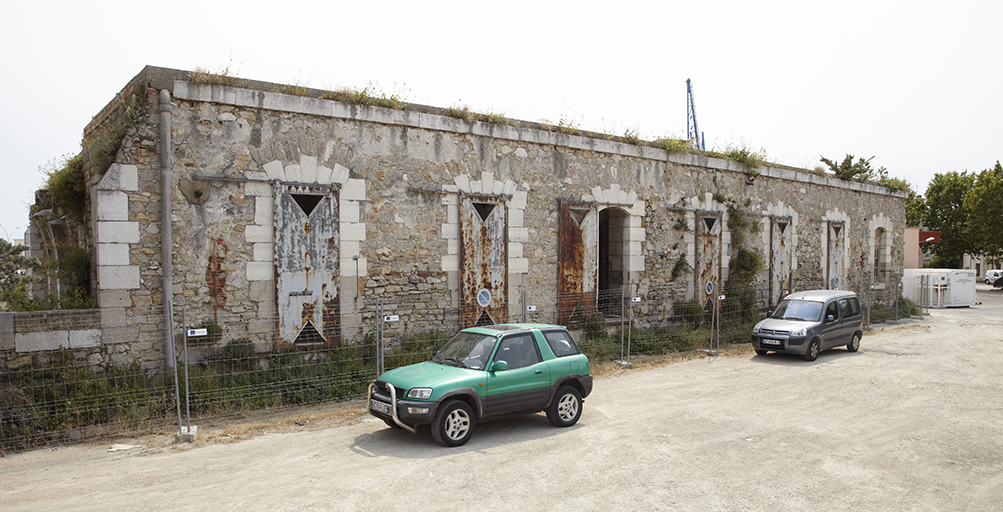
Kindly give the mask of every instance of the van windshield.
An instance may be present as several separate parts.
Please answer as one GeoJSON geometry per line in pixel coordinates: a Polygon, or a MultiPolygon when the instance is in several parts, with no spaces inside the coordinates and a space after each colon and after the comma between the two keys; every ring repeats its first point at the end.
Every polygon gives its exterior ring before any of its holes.
{"type": "Polygon", "coordinates": [[[821,315],[823,304],[820,302],[816,302],[800,300],[783,300],[773,312],[769,318],[804,321],[820,321],[821,315]]]}

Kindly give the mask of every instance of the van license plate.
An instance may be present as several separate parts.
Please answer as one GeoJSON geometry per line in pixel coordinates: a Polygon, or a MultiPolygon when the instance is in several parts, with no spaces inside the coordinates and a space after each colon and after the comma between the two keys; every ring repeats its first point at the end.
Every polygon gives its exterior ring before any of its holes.
{"type": "Polygon", "coordinates": [[[762,345],[767,345],[778,346],[782,345],[780,340],[767,339],[762,339],[761,342],[762,345]]]}
{"type": "Polygon", "coordinates": [[[389,404],[387,404],[371,399],[370,402],[370,408],[376,411],[381,412],[386,414],[390,414],[390,408],[389,404]]]}

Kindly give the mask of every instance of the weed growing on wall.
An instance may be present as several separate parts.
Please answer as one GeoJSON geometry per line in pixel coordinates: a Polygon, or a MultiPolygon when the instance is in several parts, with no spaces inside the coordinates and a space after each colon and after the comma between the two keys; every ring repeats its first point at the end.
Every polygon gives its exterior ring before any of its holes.
{"type": "Polygon", "coordinates": [[[398,110],[402,110],[407,106],[401,95],[396,93],[388,95],[381,91],[371,90],[371,86],[360,90],[349,88],[345,88],[335,91],[330,91],[326,92],[321,95],[321,99],[329,99],[346,103],[387,108],[398,110]]]}
{"type": "Polygon", "coordinates": [[[691,142],[686,140],[667,138],[655,140],[656,145],[657,144],[668,153],[691,153],[693,149],[691,142]]]}
{"type": "Polygon", "coordinates": [[[640,138],[639,133],[637,129],[626,129],[623,136],[624,141],[630,144],[637,145],[641,145],[642,141],[640,138]]]}

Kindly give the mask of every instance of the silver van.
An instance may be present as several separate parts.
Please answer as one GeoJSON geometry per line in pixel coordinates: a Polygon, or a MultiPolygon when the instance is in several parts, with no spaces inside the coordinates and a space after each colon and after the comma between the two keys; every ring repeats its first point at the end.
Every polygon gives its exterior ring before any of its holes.
{"type": "Polygon", "coordinates": [[[822,350],[845,346],[849,352],[857,352],[862,334],[862,310],[858,297],[854,292],[835,290],[815,290],[795,293],[786,296],[769,316],[754,327],[752,334],[753,347],[758,355],[764,355],[772,351],[802,355],[807,361],[814,361],[822,350]]]}
{"type": "Polygon", "coordinates": [[[994,284],[999,278],[1003,277],[1003,270],[986,270],[984,277],[985,284],[994,284]]]}

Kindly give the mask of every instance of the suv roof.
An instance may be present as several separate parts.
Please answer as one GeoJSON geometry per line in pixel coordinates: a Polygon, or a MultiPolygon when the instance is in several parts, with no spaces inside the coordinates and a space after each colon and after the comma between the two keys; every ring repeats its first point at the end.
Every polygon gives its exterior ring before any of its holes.
{"type": "Polygon", "coordinates": [[[527,323],[511,323],[509,324],[496,324],[479,326],[462,329],[465,331],[480,332],[480,333],[496,335],[502,332],[506,332],[520,330],[545,329],[560,328],[565,329],[563,326],[551,324],[527,323]]]}
{"type": "Polygon", "coordinates": [[[783,297],[783,299],[793,299],[823,302],[831,298],[838,297],[856,297],[855,293],[851,291],[841,290],[812,290],[810,291],[796,292],[783,297]]]}

